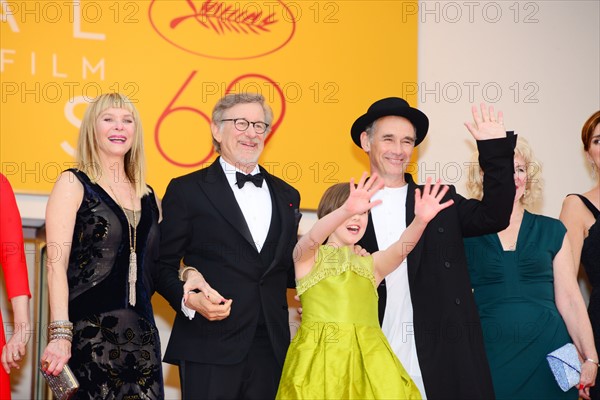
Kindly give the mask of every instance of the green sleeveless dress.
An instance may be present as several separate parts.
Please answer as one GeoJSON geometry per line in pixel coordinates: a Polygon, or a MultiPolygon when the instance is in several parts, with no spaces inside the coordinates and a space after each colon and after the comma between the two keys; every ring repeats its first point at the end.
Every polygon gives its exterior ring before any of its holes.
{"type": "Polygon", "coordinates": [[[373,260],[371,256],[363,257],[356,255],[350,247],[337,248],[330,246],[320,246],[316,262],[309,274],[297,282],[297,290],[303,306],[302,323],[288,350],[276,399],[422,399],[419,391],[393,352],[379,325],[377,311],[378,299],[373,272],[373,260]]]}
{"type": "Polygon", "coordinates": [[[559,388],[546,359],[547,354],[572,341],[555,303],[553,261],[556,255],[560,251],[566,232],[564,225],[558,220],[525,211],[519,232],[515,251],[504,251],[497,234],[491,234],[464,239],[469,271],[484,335],[485,346],[494,385],[496,400],[530,399],[541,400],[578,399],[578,392],[575,387],[565,393],[559,388]]]}

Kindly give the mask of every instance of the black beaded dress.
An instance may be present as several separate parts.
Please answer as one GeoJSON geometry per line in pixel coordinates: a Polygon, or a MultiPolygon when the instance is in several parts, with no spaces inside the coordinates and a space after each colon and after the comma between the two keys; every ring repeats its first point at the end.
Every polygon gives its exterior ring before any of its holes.
{"type": "MultiPolygon", "coordinates": [[[[597,349],[600,345],[600,218],[599,220],[600,211],[585,197],[581,195],[577,195],[590,211],[596,220],[594,224],[590,227],[588,236],[584,240],[581,255],[581,262],[586,272],[592,287],[588,309],[588,311],[594,334],[597,349]]],[[[592,399],[600,399],[600,380],[597,375],[595,386],[590,388],[590,394],[592,399]]]]}
{"type": "Polygon", "coordinates": [[[69,290],[69,317],[74,325],[72,355],[69,364],[80,383],[80,389],[76,395],[77,399],[163,399],[164,395],[159,334],[156,327],[150,300],[153,290],[154,261],[157,257],[159,233],[158,228],[158,208],[153,192],[141,198],[141,214],[137,228],[137,261],[136,306],[131,306],[128,301],[129,295],[128,275],[130,250],[129,243],[128,221],[122,209],[100,186],[91,182],[86,174],[77,170],[69,170],[80,180],[84,188],[83,200],[77,213],[67,273],[69,290]]]}

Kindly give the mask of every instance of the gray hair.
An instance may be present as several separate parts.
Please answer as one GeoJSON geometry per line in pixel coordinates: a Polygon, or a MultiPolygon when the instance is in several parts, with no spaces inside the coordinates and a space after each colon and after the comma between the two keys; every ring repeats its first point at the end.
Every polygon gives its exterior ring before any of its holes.
{"type": "MultiPolygon", "coordinates": [[[[365,131],[367,135],[369,142],[372,142],[373,136],[373,134],[375,130],[377,121],[381,118],[383,118],[384,117],[380,117],[369,124],[365,127],[365,131]]],[[[413,126],[413,131],[415,135],[415,140],[416,138],[416,127],[411,123],[412,128],[413,126]]],[[[406,117],[401,117],[404,118],[406,117]]]]}
{"type": "MultiPolygon", "coordinates": [[[[263,95],[255,93],[233,93],[226,95],[219,100],[213,109],[212,114],[212,122],[219,126],[219,130],[222,129],[222,121],[225,111],[239,104],[258,103],[263,109],[265,117],[265,122],[269,125],[265,134],[265,138],[270,132],[273,119],[273,113],[271,107],[267,104],[263,95]]],[[[216,141],[213,136],[212,140],[215,151],[220,154],[221,149],[220,147],[220,143],[216,141]]]]}

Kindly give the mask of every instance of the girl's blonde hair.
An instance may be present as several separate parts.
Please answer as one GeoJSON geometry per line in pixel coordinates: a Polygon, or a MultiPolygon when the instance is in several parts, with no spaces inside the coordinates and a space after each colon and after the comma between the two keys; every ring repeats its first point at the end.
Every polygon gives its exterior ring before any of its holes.
{"type": "Polygon", "coordinates": [[[139,113],[129,98],[119,93],[109,93],[100,95],[89,104],[84,114],[80,129],[76,157],[76,161],[80,170],[86,173],[93,183],[98,183],[102,173],[96,130],[96,121],[103,112],[109,108],[115,108],[124,109],[131,113],[135,124],[135,129],[132,147],[126,154],[124,158],[124,168],[127,179],[135,185],[136,196],[140,198],[150,192],[146,184],[145,171],[145,162],[143,142],[143,131],[139,113]]]}
{"type": "MultiPolygon", "coordinates": [[[[515,157],[520,156],[525,163],[527,176],[527,180],[524,193],[520,200],[523,205],[528,206],[534,204],[541,196],[543,185],[541,174],[541,165],[535,157],[531,148],[527,140],[519,136],[517,140],[517,144],[515,150],[515,157]]],[[[467,189],[471,197],[478,199],[483,198],[483,181],[484,177],[478,161],[478,152],[476,151],[473,156],[468,168],[468,174],[467,189]]]]}

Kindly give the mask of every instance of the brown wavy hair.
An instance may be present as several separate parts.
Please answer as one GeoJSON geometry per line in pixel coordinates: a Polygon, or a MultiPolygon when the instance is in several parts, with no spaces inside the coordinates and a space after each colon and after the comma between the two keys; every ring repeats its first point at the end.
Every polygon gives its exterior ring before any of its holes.
{"type": "Polygon", "coordinates": [[[589,117],[584,124],[582,128],[582,133],[581,138],[584,146],[584,150],[587,152],[589,149],[593,132],[596,127],[600,122],[600,110],[589,117]]]}
{"type": "Polygon", "coordinates": [[[323,195],[319,203],[317,211],[317,215],[319,219],[330,213],[343,205],[348,198],[350,194],[350,189],[349,182],[344,182],[335,184],[327,189],[323,195]]]}

